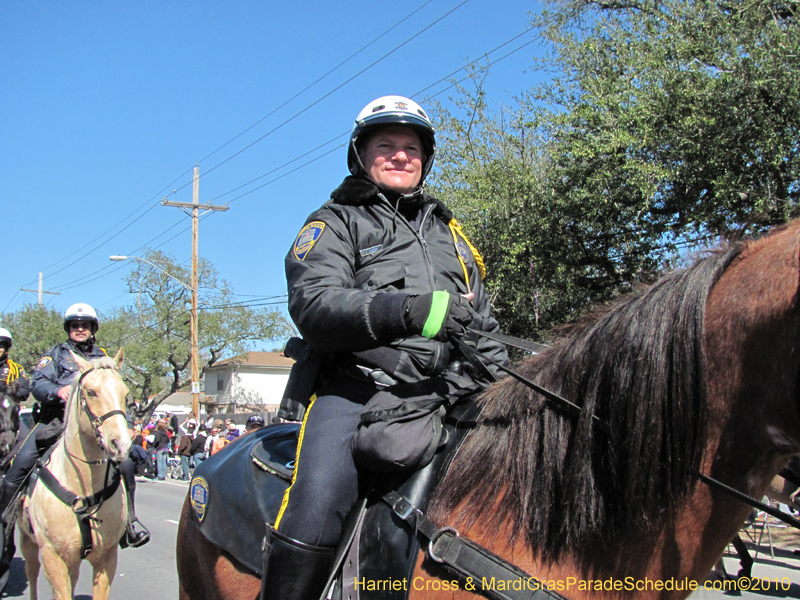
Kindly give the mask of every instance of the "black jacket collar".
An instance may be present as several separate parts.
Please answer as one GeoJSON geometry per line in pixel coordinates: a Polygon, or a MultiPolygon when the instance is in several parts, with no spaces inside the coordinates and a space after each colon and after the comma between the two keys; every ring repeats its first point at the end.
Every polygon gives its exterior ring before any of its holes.
{"type": "MultiPolygon", "coordinates": [[[[347,176],[339,187],[332,192],[331,199],[334,203],[344,205],[355,206],[368,204],[377,201],[377,195],[380,191],[377,185],[366,179],[358,178],[351,176],[347,176]]],[[[423,191],[421,202],[423,206],[429,204],[435,204],[434,213],[447,224],[453,217],[453,213],[442,203],[437,199],[423,191]]]]}

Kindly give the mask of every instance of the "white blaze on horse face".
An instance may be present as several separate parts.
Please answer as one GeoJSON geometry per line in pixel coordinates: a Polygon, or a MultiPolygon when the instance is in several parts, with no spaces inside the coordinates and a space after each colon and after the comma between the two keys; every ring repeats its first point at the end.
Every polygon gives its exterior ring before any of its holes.
{"type": "Polygon", "coordinates": [[[110,371],[106,369],[98,369],[87,376],[84,382],[84,392],[87,396],[89,407],[97,419],[112,411],[118,410],[124,413],[110,416],[101,423],[99,427],[103,447],[111,459],[117,461],[125,460],[128,456],[132,442],[125,417],[125,399],[129,390],[119,377],[110,376],[110,371]],[[94,383],[99,376],[103,376],[98,383],[94,383]]]}
{"type": "Polygon", "coordinates": [[[8,398],[4,397],[3,400],[3,405],[2,403],[3,408],[9,408],[10,406],[10,402],[9,404],[8,398]]]}

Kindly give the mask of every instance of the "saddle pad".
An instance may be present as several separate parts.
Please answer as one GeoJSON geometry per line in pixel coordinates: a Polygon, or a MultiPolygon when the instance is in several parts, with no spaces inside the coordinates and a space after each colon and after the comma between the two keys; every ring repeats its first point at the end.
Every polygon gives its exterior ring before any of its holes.
{"type": "MultiPolygon", "coordinates": [[[[266,427],[239,438],[201,464],[195,471],[190,490],[195,519],[199,519],[201,532],[209,541],[225,550],[260,577],[262,564],[262,541],[267,529],[264,523],[274,523],[291,476],[291,469],[286,465],[294,461],[299,424],[293,423],[266,427]],[[242,527],[241,523],[253,523],[251,527],[242,527]],[[261,527],[255,526],[257,519],[262,523],[261,527]]],[[[361,528],[361,537],[358,549],[359,563],[356,567],[360,577],[375,581],[390,578],[411,580],[419,544],[413,532],[403,525],[385,504],[380,501],[379,495],[370,499],[361,528]]],[[[468,400],[454,408],[446,419],[447,443],[424,469],[408,474],[386,476],[386,483],[422,510],[426,509],[432,493],[446,472],[458,448],[474,425],[479,411],[474,401],[468,400]]],[[[374,595],[370,592],[370,599],[405,600],[408,591],[387,590],[374,595]]],[[[346,569],[343,576],[353,582],[353,572],[346,569]]]]}
{"type": "Polygon", "coordinates": [[[262,563],[261,549],[267,523],[275,523],[285,490],[289,487],[295,454],[299,424],[293,423],[268,426],[238,438],[204,461],[195,469],[190,487],[190,501],[201,532],[210,542],[226,550],[245,566],[260,576],[262,563]],[[243,527],[243,522],[254,525],[243,527]]]}

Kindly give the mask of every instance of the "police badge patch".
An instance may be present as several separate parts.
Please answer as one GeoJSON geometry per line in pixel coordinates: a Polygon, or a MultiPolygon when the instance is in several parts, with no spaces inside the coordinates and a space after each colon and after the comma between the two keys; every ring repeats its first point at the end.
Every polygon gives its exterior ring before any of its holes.
{"type": "Polygon", "coordinates": [[[48,356],[45,356],[41,358],[36,367],[37,371],[43,368],[48,365],[52,361],[52,357],[48,356]]]}
{"type": "Polygon", "coordinates": [[[190,488],[190,502],[192,507],[200,522],[202,522],[207,510],[209,495],[209,490],[208,485],[205,479],[201,477],[197,477],[192,480],[190,488]]]}
{"type": "Polygon", "coordinates": [[[463,240],[459,238],[457,243],[456,248],[461,258],[465,264],[468,264],[470,259],[473,258],[472,252],[467,245],[463,240]]]}
{"type": "Polygon", "coordinates": [[[293,247],[293,253],[296,258],[303,261],[321,235],[326,225],[323,221],[315,221],[306,225],[299,233],[293,247]]]}

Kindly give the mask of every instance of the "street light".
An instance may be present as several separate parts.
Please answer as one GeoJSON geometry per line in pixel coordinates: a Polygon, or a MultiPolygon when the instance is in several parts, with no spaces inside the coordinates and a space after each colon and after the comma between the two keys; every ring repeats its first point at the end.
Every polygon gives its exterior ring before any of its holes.
{"type": "Polygon", "coordinates": [[[198,342],[198,308],[197,289],[196,272],[193,268],[192,287],[169,273],[149,260],[136,256],[131,256],[111,255],[108,260],[115,261],[124,261],[130,258],[136,260],[141,261],[160,271],[186,288],[191,291],[191,316],[190,320],[191,342],[191,383],[192,407],[195,417],[199,419],[199,365],[198,342]]]}
{"type": "Polygon", "coordinates": [[[189,290],[195,293],[195,288],[175,277],[162,268],[150,261],[141,257],[135,256],[131,256],[111,255],[108,260],[115,261],[124,261],[128,259],[135,259],[146,263],[163,273],[189,290]]]}

